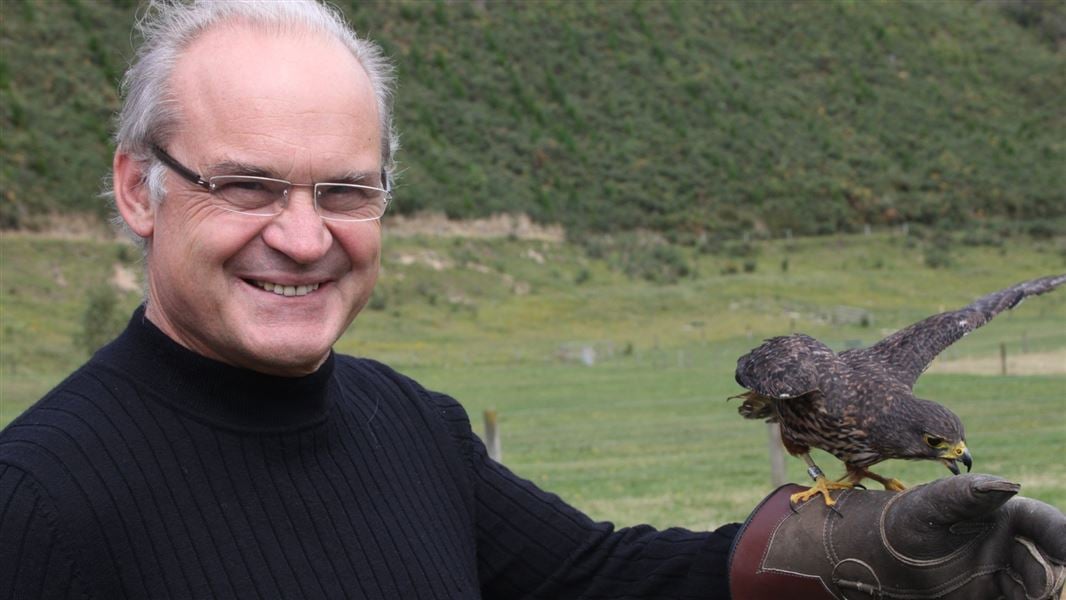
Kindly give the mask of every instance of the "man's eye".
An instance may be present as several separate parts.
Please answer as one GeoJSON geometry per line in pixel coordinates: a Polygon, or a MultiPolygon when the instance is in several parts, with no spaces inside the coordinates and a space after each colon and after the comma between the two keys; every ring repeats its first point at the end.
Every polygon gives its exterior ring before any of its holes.
{"type": "Polygon", "coordinates": [[[329,185],[327,186],[321,186],[319,192],[319,196],[330,196],[334,197],[350,195],[362,194],[363,190],[354,186],[342,185],[329,185]]]}
{"type": "Polygon", "coordinates": [[[227,192],[255,192],[266,191],[266,187],[263,182],[248,180],[242,181],[234,181],[223,183],[217,187],[217,191],[224,193],[227,192]]]}
{"type": "Polygon", "coordinates": [[[321,186],[318,191],[318,202],[320,206],[328,210],[344,211],[357,210],[372,202],[381,196],[382,192],[363,186],[337,184],[339,185],[321,186]]]}
{"type": "Polygon", "coordinates": [[[228,208],[239,212],[258,211],[266,207],[271,207],[283,197],[287,184],[270,180],[253,178],[233,177],[216,177],[212,181],[216,198],[226,204],[228,208]]]}

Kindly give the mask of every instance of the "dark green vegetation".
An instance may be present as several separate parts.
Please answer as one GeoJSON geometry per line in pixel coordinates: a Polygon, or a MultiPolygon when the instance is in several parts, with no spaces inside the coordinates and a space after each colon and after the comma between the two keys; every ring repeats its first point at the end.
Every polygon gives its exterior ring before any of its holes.
{"type": "MultiPolygon", "coordinates": [[[[508,211],[566,225],[570,234],[637,228],[670,231],[684,242],[703,232],[738,238],[738,232],[822,234],[902,222],[1024,230],[1046,235],[1063,226],[1066,211],[1062,99],[1066,94],[1066,65],[1061,50],[1066,21],[1061,3],[1006,2],[444,2],[350,2],[349,14],[359,30],[380,41],[397,61],[401,86],[396,109],[404,145],[396,211],[437,210],[458,218],[508,211]]],[[[79,211],[101,216],[107,210],[94,194],[110,163],[108,121],[117,104],[114,88],[131,50],[132,2],[6,0],[3,4],[0,68],[0,195],[0,227],[45,227],[52,213],[79,211]]]]}
{"type": "MultiPolygon", "coordinates": [[[[573,244],[518,240],[392,236],[387,219],[382,276],[372,304],[338,343],[338,351],[379,359],[464,402],[480,432],[482,410],[493,406],[499,411],[505,462],[521,474],[558,493],[600,518],[702,527],[742,518],[770,487],[765,425],[739,418],[736,401],[725,400],[742,389],[731,379],[736,358],[769,336],[803,330],[838,349],[867,343],[932,313],[962,306],[976,297],[1027,278],[1066,271],[1066,240],[998,239],[998,245],[963,245],[963,234],[945,241],[950,265],[933,269],[927,263],[928,243],[896,233],[725,244],[719,249],[668,246],[649,238],[615,238],[587,244],[593,253],[573,244]],[[630,269],[636,262],[658,275],[682,263],[687,273],[671,284],[630,269]],[[582,364],[586,347],[595,353],[595,365],[582,364]]],[[[1066,412],[1066,289],[1029,300],[951,347],[919,382],[918,393],[947,405],[963,417],[978,471],[1000,474],[1024,484],[1024,492],[1066,508],[1066,412]],[[999,374],[1000,343],[1014,361],[1044,363],[1037,375],[999,374]],[[956,373],[958,364],[976,367],[956,373]]],[[[138,273],[137,252],[126,244],[6,234],[0,241],[0,428],[86,359],[81,341],[107,327],[107,320],[88,318],[87,308],[106,304],[106,289],[125,315],[140,301],[136,285],[116,286],[122,273],[138,273]]],[[[879,470],[913,484],[949,474],[940,464],[892,462],[879,470]]],[[[818,459],[829,475],[843,474],[839,462],[820,453],[818,459]]],[[[805,482],[801,461],[789,459],[790,478],[805,482]]]]}

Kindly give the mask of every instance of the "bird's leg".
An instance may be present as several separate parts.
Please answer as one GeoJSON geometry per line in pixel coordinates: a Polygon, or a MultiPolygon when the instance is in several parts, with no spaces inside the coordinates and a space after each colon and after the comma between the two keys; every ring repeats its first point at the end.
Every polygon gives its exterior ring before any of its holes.
{"type": "Polygon", "coordinates": [[[830,490],[837,489],[851,489],[854,484],[829,481],[819,467],[816,465],[807,452],[803,452],[801,456],[808,466],[808,473],[815,483],[815,485],[804,492],[797,493],[790,496],[791,503],[799,503],[804,502],[821,493],[827,506],[835,505],[835,501],[830,494],[830,490]]]}
{"type": "Polygon", "coordinates": [[[886,490],[893,491],[902,491],[906,488],[903,483],[896,479],[892,478],[886,478],[871,471],[863,467],[857,467],[847,466],[847,473],[845,477],[848,481],[854,485],[858,485],[863,479],[871,479],[883,485],[886,490]]]}
{"type": "Polygon", "coordinates": [[[845,482],[850,483],[853,487],[853,488],[857,487],[864,490],[868,488],[860,482],[862,480],[852,480],[850,473],[846,472],[845,474],[836,480],[838,483],[845,482]]]}

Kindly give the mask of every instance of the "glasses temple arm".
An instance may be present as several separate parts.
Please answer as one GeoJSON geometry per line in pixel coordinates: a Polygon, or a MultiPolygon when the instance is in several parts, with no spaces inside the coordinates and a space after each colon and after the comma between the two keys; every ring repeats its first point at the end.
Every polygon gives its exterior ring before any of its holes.
{"type": "Polygon", "coordinates": [[[185,179],[209,191],[212,191],[212,185],[196,173],[192,171],[180,163],[157,145],[151,145],[152,153],[162,162],[176,173],[185,179]]]}
{"type": "Polygon", "coordinates": [[[391,183],[389,179],[387,171],[383,168],[381,171],[381,176],[382,186],[386,194],[387,195],[391,194],[391,183]]]}

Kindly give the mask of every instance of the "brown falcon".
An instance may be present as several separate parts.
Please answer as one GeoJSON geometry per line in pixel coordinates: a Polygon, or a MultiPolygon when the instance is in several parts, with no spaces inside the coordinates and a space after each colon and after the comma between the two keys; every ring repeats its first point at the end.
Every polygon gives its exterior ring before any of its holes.
{"type": "Polygon", "coordinates": [[[961,420],[951,411],[938,403],[915,397],[912,390],[917,379],[939,353],[1004,310],[1011,309],[1028,296],[1045,293],[1066,282],[1066,274],[1029,280],[983,297],[961,309],[931,316],[891,335],[872,346],[835,353],[822,342],[803,334],[772,338],[738,359],[735,379],[749,391],[736,396],[745,399],[738,410],[744,418],[773,420],[780,424],[782,443],[791,455],[803,457],[816,486],[791,498],[800,503],[821,492],[827,505],[834,504],[829,490],[849,488],[869,477],[891,490],[903,490],[901,482],[872,473],[868,468],[886,459],[914,459],[941,460],[953,473],[958,474],[957,460],[970,469],[972,461],[961,420]],[[811,448],[821,448],[845,462],[846,474],[839,482],[829,482],[808,454],[811,448]]]}

